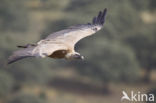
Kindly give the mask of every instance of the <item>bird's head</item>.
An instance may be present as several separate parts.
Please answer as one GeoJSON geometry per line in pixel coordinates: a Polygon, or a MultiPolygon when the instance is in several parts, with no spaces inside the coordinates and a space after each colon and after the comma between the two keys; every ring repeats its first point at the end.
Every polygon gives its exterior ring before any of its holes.
{"type": "Polygon", "coordinates": [[[67,53],[65,57],[66,59],[71,60],[79,60],[77,59],[82,60],[84,59],[84,56],[82,56],[78,53],[76,52],[74,53],[67,53]]]}

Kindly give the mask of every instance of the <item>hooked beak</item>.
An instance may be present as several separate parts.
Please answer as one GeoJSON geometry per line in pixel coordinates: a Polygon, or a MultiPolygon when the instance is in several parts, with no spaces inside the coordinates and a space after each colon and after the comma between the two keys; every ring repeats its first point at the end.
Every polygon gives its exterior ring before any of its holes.
{"type": "Polygon", "coordinates": [[[81,60],[84,60],[84,56],[81,56],[81,60]]]}
{"type": "Polygon", "coordinates": [[[83,60],[84,58],[85,57],[77,54],[76,53],[73,57],[76,59],[80,59],[83,60]]]}

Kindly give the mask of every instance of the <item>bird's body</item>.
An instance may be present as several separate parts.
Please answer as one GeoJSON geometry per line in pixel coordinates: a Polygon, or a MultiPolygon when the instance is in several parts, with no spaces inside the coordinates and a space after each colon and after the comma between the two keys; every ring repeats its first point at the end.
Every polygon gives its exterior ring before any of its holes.
{"type": "Polygon", "coordinates": [[[92,24],[84,24],[80,25],[72,26],[68,28],[51,34],[44,39],[39,41],[37,44],[28,44],[24,46],[18,46],[19,48],[23,48],[22,49],[15,51],[12,56],[9,57],[8,62],[9,64],[18,60],[23,59],[21,58],[32,57],[39,57],[43,58],[46,57],[62,59],[62,58],[69,59],[83,59],[84,57],[80,55],[80,54],[75,51],[75,45],[77,42],[85,37],[89,36],[95,33],[101,29],[104,23],[106,13],[106,9],[105,8],[103,12],[100,11],[97,17],[93,18],[93,20],[92,24]]]}
{"type": "Polygon", "coordinates": [[[59,59],[65,58],[66,54],[67,56],[68,51],[66,50],[58,50],[56,51],[47,57],[59,59]]]}

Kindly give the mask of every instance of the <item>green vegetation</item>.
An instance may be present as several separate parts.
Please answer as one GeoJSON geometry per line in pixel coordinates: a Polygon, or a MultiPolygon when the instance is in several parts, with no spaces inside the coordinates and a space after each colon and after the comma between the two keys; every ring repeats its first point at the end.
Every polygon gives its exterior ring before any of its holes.
{"type": "Polygon", "coordinates": [[[44,103],[42,102],[46,103],[46,102],[38,97],[35,96],[31,94],[18,94],[18,95],[10,100],[9,103],[44,103]]]}
{"type": "Polygon", "coordinates": [[[3,31],[11,30],[14,31],[25,31],[27,27],[28,21],[27,14],[28,12],[26,7],[23,7],[25,3],[25,1],[24,0],[20,0],[20,2],[18,2],[18,0],[13,1],[15,2],[11,2],[8,0],[1,0],[0,7],[0,30],[3,31]]]}
{"type": "Polygon", "coordinates": [[[10,93],[11,90],[13,89],[14,83],[13,77],[8,73],[4,71],[0,70],[0,98],[2,98],[10,93]]]}
{"type": "Polygon", "coordinates": [[[5,103],[52,103],[50,102],[59,103],[74,103],[72,102],[81,103],[113,103],[119,101],[119,94],[124,89],[141,91],[141,86],[145,89],[144,92],[150,90],[154,92],[150,89],[155,85],[156,76],[155,78],[156,62],[156,28],[155,30],[156,23],[155,10],[156,12],[155,0],[148,0],[144,1],[140,0],[70,0],[16,0],[12,1],[8,0],[1,0],[0,7],[0,81],[0,102],[5,103]],[[29,58],[7,66],[6,64],[8,56],[11,55],[12,51],[16,50],[16,45],[24,45],[24,44],[37,42],[39,39],[44,38],[51,33],[68,27],[77,24],[82,24],[91,22],[93,17],[97,15],[99,11],[105,8],[108,9],[106,20],[103,29],[91,37],[86,38],[80,41],[76,46],[76,50],[80,52],[86,59],[82,61],[75,61],[57,60],[48,58],[44,59],[29,58]],[[109,97],[104,97],[105,101],[95,97],[99,95],[109,95],[106,93],[115,93],[109,97]],[[84,94],[96,96],[93,98],[86,97],[84,101],[82,98],[84,94]],[[74,94],[79,94],[78,96],[72,95],[74,94]],[[149,85],[145,85],[148,81],[149,85]]]}

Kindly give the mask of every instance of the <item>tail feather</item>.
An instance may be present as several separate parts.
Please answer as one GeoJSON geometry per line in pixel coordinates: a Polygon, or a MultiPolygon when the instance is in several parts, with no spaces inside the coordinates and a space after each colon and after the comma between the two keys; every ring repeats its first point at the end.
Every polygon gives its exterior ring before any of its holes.
{"type": "Polygon", "coordinates": [[[33,47],[29,48],[26,48],[15,51],[8,59],[8,64],[10,64],[17,61],[22,59],[25,58],[30,57],[34,57],[32,53],[32,50],[35,48],[33,47]]]}

